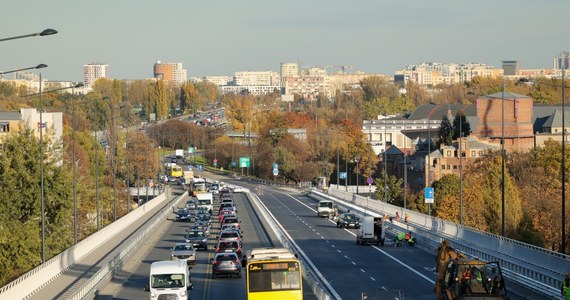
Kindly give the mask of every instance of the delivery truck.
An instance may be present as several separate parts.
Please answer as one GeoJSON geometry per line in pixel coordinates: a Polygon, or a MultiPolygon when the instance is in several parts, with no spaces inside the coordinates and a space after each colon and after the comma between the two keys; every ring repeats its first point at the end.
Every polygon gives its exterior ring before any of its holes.
{"type": "Polygon", "coordinates": [[[384,245],[385,239],[385,229],[384,222],[383,218],[379,217],[365,216],[361,224],[359,229],[357,229],[356,238],[356,243],[359,245],[373,244],[377,244],[384,245]]]}

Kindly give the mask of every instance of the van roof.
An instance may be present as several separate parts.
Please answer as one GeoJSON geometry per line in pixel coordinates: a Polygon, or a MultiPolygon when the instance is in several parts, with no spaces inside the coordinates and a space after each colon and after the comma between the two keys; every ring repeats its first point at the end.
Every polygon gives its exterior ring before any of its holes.
{"type": "Polygon", "coordinates": [[[187,269],[187,264],[185,260],[178,260],[176,261],[161,261],[153,262],[151,265],[151,271],[150,269],[151,274],[168,274],[181,273],[185,273],[187,269]]]}

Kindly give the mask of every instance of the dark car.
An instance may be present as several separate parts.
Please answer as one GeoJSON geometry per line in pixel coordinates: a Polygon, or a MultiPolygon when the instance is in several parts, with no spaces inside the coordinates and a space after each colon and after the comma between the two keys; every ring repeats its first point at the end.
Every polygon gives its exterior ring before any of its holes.
{"type": "Polygon", "coordinates": [[[191,214],[189,210],[185,208],[181,208],[183,209],[178,209],[176,217],[176,221],[188,221],[188,223],[191,219],[191,214]]]}
{"type": "Polygon", "coordinates": [[[207,250],[207,236],[203,230],[190,230],[192,231],[188,231],[187,235],[185,236],[185,240],[187,243],[191,243],[196,249],[202,249],[207,250]]]}
{"type": "Polygon", "coordinates": [[[241,268],[242,270],[241,262],[238,256],[235,252],[225,252],[221,253],[217,253],[213,259],[212,257],[212,277],[214,278],[219,275],[223,274],[227,274],[230,276],[236,276],[237,278],[241,278],[241,268]]]}
{"type": "Polygon", "coordinates": [[[357,218],[355,214],[349,213],[342,213],[339,217],[336,224],[338,228],[355,228],[359,230],[360,226],[359,218],[357,218]]]}

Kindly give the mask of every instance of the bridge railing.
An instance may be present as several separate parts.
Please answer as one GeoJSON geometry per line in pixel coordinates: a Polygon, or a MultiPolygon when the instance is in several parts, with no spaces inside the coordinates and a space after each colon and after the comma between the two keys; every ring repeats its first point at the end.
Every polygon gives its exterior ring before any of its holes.
{"type": "Polygon", "coordinates": [[[564,272],[570,270],[570,256],[471,228],[438,218],[433,217],[376,200],[353,194],[334,188],[330,188],[327,193],[314,190],[312,192],[322,197],[331,196],[351,204],[359,206],[361,210],[367,210],[375,212],[381,215],[386,214],[392,216],[397,212],[402,216],[400,220],[393,223],[405,230],[411,230],[431,247],[435,250],[443,239],[449,240],[453,247],[471,256],[487,261],[498,261],[509,279],[527,286],[532,286],[535,290],[542,291],[546,295],[554,298],[560,296],[560,287],[564,272]],[[408,222],[402,220],[407,212],[408,222]]]}
{"type": "Polygon", "coordinates": [[[163,193],[153,200],[132,211],[128,214],[91,235],[63,252],[23,275],[0,289],[0,299],[24,299],[33,295],[50,283],[60,275],[89,254],[99,246],[111,238],[137,220],[143,217],[155,207],[164,203],[167,199],[166,193],[163,193]]]}
{"type": "Polygon", "coordinates": [[[302,250],[289,235],[283,227],[279,223],[269,210],[259,199],[256,194],[247,192],[247,195],[256,209],[268,223],[282,245],[288,248],[295,253],[297,253],[299,258],[302,262],[304,267],[303,270],[303,276],[309,284],[311,289],[318,299],[321,300],[331,299],[333,296],[335,300],[340,298],[325,280],[316,267],[311,262],[302,250]]]}

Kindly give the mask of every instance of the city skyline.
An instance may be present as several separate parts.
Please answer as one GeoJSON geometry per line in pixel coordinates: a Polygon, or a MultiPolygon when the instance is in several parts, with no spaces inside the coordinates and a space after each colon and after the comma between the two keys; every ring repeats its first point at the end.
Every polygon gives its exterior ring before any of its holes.
{"type": "Polygon", "coordinates": [[[82,65],[101,62],[109,65],[109,77],[120,79],[141,79],[153,77],[153,64],[158,61],[182,63],[190,78],[211,75],[232,75],[235,71],[278,70],[280,62],[301,62],[301,66],[354,66],[351,70],[390,75],[407,65],[425,62],[460,63],[474,62],[500,67],[502,60],[518,60],[522,69],[551,68],[553,57],[570,48],[564,40],[567,19],[564,14],[570,4],[562,0],[538,1],[527,0],[481,1],[466,1],[458,5],[457,1],[437,0],[424,3],[418,0],[402,2],[363,0],[356,3],[336,1],[321,1],[301,2],[296,0],[268,6],[266,1],[252,0],[246,2],[190,3],[175,0],[167,5],[154,2],[119,2],[104,0],[94,4],[64,0],[55,5],[49,2],[38,1],[33,5],[19,1],[4,3],[0,18],[4,29],[0,38],[16,36],[52,28],[60,31],[57,35],[8,41],[0,44],[4,59],[0,65],[0,70],[10,70],[45,63],[50,67],[41,70],[43,76],[52,80],[82,81],[82,65]]]}

